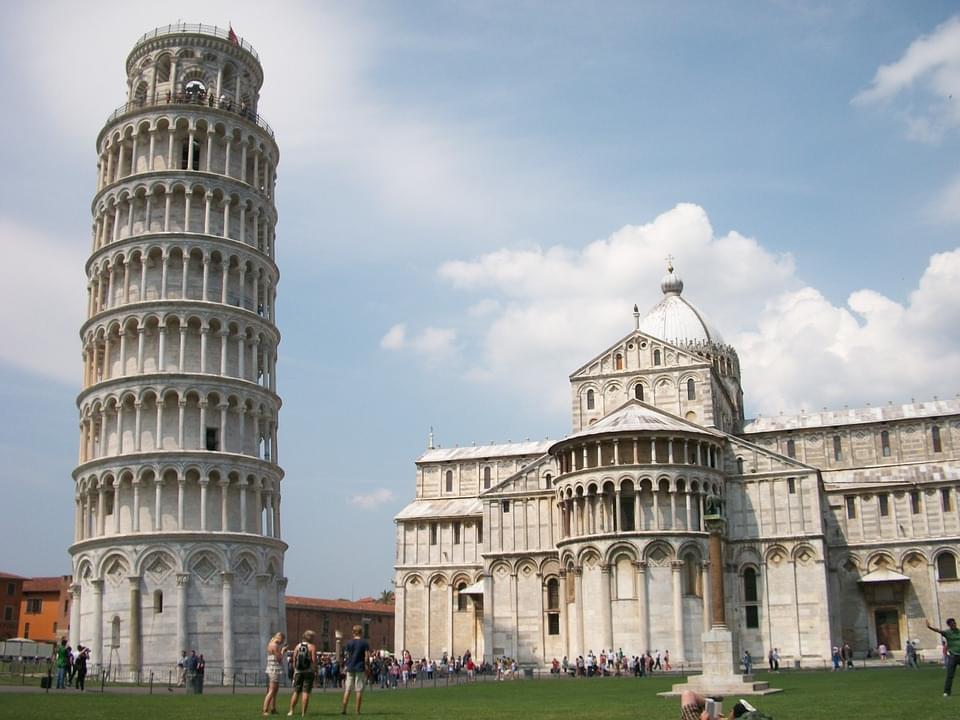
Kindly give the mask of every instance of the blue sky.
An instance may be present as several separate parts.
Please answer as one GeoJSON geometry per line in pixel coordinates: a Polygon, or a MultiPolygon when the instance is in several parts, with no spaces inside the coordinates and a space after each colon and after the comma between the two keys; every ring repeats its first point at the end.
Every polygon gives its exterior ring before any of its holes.
{"type": "Polygon", "coordinates": [[[672,254],[691,298],[739,351],[749,414],[954,396],[960,367],[960,155],[960,20],[955,2],[698,3],[210,2],[198,18],[195,4],[7,3],[0,6],[3,161],[0,238],[7,261],[7,345],[0,349],[0,395],[5,405],[0,476],[7,536],[24,540],[0,553],[0,569],[28,575],[68,573],[80,370],[79,331],[96,164],[94,140],[107,115],[125,100],[124,59],[142,32],[179,20],[232,26],[260,52],[266,76],[260,107],[280,141],[278,237],[281,413],[280,456],[285,471],[283,517],[290,593],[355,598],[389,588],[394,554],[392,516],[414,495],[414,459],[424,449],[430,425],[443,445],[561,436],[569,430],[567,374],[632,328],[632,304],[645,309],[657,302],[665,255],[672,254]]]}

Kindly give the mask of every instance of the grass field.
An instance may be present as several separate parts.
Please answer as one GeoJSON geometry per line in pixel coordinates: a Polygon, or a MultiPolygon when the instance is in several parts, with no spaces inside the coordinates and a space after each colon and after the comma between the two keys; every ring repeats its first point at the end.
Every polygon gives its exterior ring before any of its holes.
{"type": "MultiPolygon", "coordinates": [[[[381,718],[440,719],[448,720],[573,719],[619,720],[624,719],[674,720],[679,717],[678,700],[658,698],[655,693],[669,688],[674,679],[606,678],[602,679],[521,681],[396,691],[367,691],[362,715],[381,718]]],[[[898,667],[842,673],[812,672],[757,676],[784,690],[781,694],[756,699],[754,704],[778,720],[809,720],[813,718],[844,720],[867,718],[882,720],[916,720],[960,718],[960,696],[942,698],[943,669],[931,667],[913,671],[898,667]]],[[[208,694],[201,696],[172,695],[161,689],[162,694],[149,695],[115,692],[79,694],[71,691],[21,694],[0,691],[0,718],[31,719],[109,720],[133,718],[139,720],[219,720],[260,717],[261,696],[208,694]]],[[[340,714],[338,696],[328,693],[313,696],[308,717],[332,717],[340,714]]],[[[289,702],[289,691],[281,693],[280,705],[289,702]]]]}

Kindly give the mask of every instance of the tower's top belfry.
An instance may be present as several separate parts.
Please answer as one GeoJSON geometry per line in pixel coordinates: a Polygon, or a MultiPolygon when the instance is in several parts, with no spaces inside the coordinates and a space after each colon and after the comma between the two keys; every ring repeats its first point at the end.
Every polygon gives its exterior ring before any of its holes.
{"type": "Polygon", "coordinates": [[[256,112],[263,79],[263,70],[257,53],[251,45],[237,36],[234,30],[199,24],[176,24],[157,28],[145,34],[136,43],[125,61],[129,87],[128,100],[132,102],[158,97],[164,98],[167,91],[173,94],[175,88],[189,88],[192,82],[200,83],[207,93],[213,92],[216,99],[226,97],[256,112]]]}

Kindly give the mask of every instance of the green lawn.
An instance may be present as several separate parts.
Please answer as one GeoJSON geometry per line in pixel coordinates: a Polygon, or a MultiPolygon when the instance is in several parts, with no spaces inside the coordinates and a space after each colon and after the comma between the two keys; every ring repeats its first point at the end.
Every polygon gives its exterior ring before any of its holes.
{"type": "MultiPolygon", "coordinates": [[[[396,691],[367,691],[363,715],[386,718],[462,720],[559,719],[595,718],[599,720],[678,718],[678,700],[658,698],[655,693],[669,688],[674,679],[603,678],[599,679],[522,681],[396,691]]],[[[755,699],[755,704],[778,720],[843,719],[937,720],[960,717],[960,696],[942,698],[943,669],[930,667],[919,670],[888,668],[841,673],[809,672],[757,676],[784,690],[781,694],[755,699]]],[[[189,696],[170,694],[163,687],[154,696],[106,692],[31,694],[0,693],[0,717],[21,720],[58,718],[105,720],[133,718],[137,720],[230,719],[259,717],[260,696],[250,694],[189,696]]],[[[339,714],[339,698],[332,693],[314,693],[309,717],[331,717],[339,714]]],[[[281,705],[289,701],[289,691],[281,692],[281,705]]]]}

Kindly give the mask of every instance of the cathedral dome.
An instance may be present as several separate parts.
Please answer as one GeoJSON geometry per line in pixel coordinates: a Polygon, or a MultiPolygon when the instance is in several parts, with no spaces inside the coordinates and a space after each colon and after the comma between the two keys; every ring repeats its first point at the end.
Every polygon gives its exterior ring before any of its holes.
{"type": "Polygon", "coordinates": [[[671,262],[668,266],[668,271],[661,281],[661,289],[664,295],[663,299],[640,320],[638,330],[662,340],[682,346],[694,343],[710,343],[721,346],[724,341],[720,335],[706,319],[700,311],[682,297],[684,285],[682,280],[675,272],[671,262]]]}

